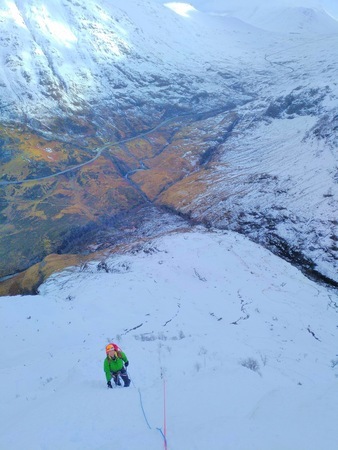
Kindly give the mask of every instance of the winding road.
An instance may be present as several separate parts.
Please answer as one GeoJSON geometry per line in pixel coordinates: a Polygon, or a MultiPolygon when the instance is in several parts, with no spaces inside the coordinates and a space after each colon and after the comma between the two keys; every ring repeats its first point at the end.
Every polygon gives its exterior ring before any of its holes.
{"type": "Polygon", "coordinates": [[[109,142],[103,146],[98,148],[95,156],[91,159],[85,162],[64,170],[57,172],[53,174],[37,178],[27,179],[23,180],[9,181],[1,181],[0,186],[17,185],[25,184],[26,183],[40,181],[56,177],[76,170],[82,167],[90,164],[99,158],[104,150],[108,148],[123,144],[143,137],[155,131],[164,125],[171,122],[183,117],[194,116],[193,113],[182,114],[182,115],[167,119],[162,122],[155,127],[145,132],[139,134],[139,135],[117,141],[113,142],[109,142]]]}

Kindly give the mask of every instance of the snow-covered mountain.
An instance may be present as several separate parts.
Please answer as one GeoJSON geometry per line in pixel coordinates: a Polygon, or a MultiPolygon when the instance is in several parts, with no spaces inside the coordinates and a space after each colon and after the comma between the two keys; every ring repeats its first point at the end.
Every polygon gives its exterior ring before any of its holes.
{"type": "Polygon", "coordinates": [[[38,450],[107,450],[113,448],[132,450],[178,449],[215,450],[336,450],[338,437],[336,419],[338,414],[337,299],[333,292],[305,278],[296,268],[240,235],[231,232],[207,231],[200,228],[187,233],[172,234],[132,246],[119,255],[90,263],[80,269],[70,269],[49,279],[35,296],[2,298],[0,304],[2,321],[1,364],[0,448],[15,450],[24,448],[38,450]],[[103,366],[106,344],[111,341],[118,343],[131,361],[128,368],[132,383],[129,388],[107,389],[103,366]]]}
{"type": "MultiPolygon", "coordinates": [[[[338,262],[338,171],[337,138],[338,60],[337,56],[338,24],[328,7],[329,2],[305,1],[251,2],[193,1],[190,6],[164,1],[119,1],[93,0],[85,2],[53,0],[40,5],[36,0],[3,2],[0,14],[2,33],[0,39],[1,54],[0,118],[6,127],[0,137],[7,150],[1,154],[0,210],[0,237],[1,275],[8,275],[42,260],[47,253],[71,251],[69,240],[77,230],[98,228],[128,210],[142,206],[165,207],[195,221],[242,232],[280,255],[301,266],[309,273],[337,284],[338,262]],[[8,139],[14,128],[30,130],[21,140],[31,142],[33,149],[27,150],[15,134],[8,139]],[[78,147],[62,149],[63,154],[52,157],[64,142],[78,147]],[[31,235],[32,246],[27,248],[26,233],[31,235]],[[35,186],[24,182],[35,178],[35,186]],[[54,147],[48,143],[57,140],[54,147]]],[[[91,242],[95,247],[103,242],[91,242]]]]}
{"type": "Polygon", "coordinates": [[[2,31],[0,43],[1,53],[1,116],[6,118],[26,120],[31,126],[43,128],[54,123],[58,116],[69,120],[76,116],[102,122],[102,116],[107,107],[114,120],[118,114],[127,115],[129,120],[144,114],[152,124],[166,109],[178,112],[183,109],[189,112],[236,105],[250,98],[249,91],[243,92],[246,82],[245,67],[255,72],[255,65],[248,58],[242,59],[246,52],[251,52],[257,40],[267,42],[270,38],[257,27],[275,31],[294,31],[316,33],[338,33],[338,23],[322,11],[302,8],[255,8],[256,20],[247,14],[243,16],[248,23],[235,22],[233,17],[241,17],[241,9],[237,8],[234,16],[224,17],[220,27],[216,17],[193,9],[188,12],[186,17],[168,6],[177,3],[166,3],[167,7],[160,2],[131,0],[112,3],[104,0],[94,0],[84,3],[73,1],[50,1],[41,6],[35,0],[3,2],[0,18],[2,31]],[[256,26],[254,38],[248,39],[245,34],[253,32],[249,24],[256,26]],[[241,83],[242,90],[236,89],[236,81],[241,83]],[[219,72],[227,71],[227,81],[219,72]],[[234,77],[234,83],[229,83],[230,77],[234,77]]]}
{"type": "Polygon", "coordinates": [[[260,18],[259,16],[254,19],[254,23],[258,26],[262,28],[270,31],[299,33],[312,36],[317,33],[320,34],[338,33],[337,21],[327,15],[327,13],[323,11],[309,8],[299,7],[290,7],[288,8],[282,8],[277,11],[271,11],[271,13],[264,13],[260,18]]]}
{"type": "MultiPolygon", "coordinates": [[[[225,105],[231,97],[231,103],[244,99],[242,93],[235,93],[220,76],[214,76],[220,68],[226,66],[230,72],[234,67],[229,54],[220,52],[220,45],[211,44],[212,30],[203,22],[197,10],[193,21],[187,26],[185,19],[168,8],[153,1],[140,2],[136,0],[118,1],[93,0],[85,2],[55,0],[40,4],[34,0],[11,2],[3,2],[1,17],[1,80],[2,116],[12,118],[25,118],[31,125],[45,127],[49,121],[53,124],[58,116],[71,119],[74,114],[98,121],[107,107],[114,119],[118,115],[128,116],[131,122],[141,115],[148,115],[148,121],[158,119],[160,111],[195,107],[201,94],[205,100],[204,108],[225,105]]],[[[223,36],[230,32],[224,29],[223,36]]]]}
{"type": "MultiPolygon", "coordinates": [[[[225,2],[222,0],[191,0],[190,4],[199,10],[209,13],[234,16],[238,17],[245,21],[256,25],[260,25],[259,21],[270,16],[273,20],[283,11],[294,11],[296,15],[292,19],[288,25],[280,19],[278,26],[280,27],[282,24],[290,29],[297,23],[295,19],[301,19],[301,8],[308,11],[312,10],[324,12],[334,19],[338,19],[338,6],[335,0],[276,0],[272,3],[267,0],[228,0],[225,2]],[[297,9],[300,14],[297,18],[297,9]]],[[[267,20],[265,20],[267,26],[271,29],[267,20]]],[[[166,3],[162,0],[157,0],[161,3],[166,3]]],[[[327,16],[323,21],[328,21],[327,16]]]]}

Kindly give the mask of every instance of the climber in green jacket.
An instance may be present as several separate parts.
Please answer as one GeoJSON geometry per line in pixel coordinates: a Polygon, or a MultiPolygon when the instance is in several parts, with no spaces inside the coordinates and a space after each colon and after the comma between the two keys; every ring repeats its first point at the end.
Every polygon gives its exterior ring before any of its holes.
{"type": "Polygon", "coordinates": [[[119,377],[119,374],[124,383],[124,387],[128,387],[131,381],[129,378],[125,367],[129,365],[128,359],[124,352],[115,344],[108,344],[106,347],[106,353],[107,357],[104,361],[104,369],[106,376],[107,384],[108,388],[112,388],[111,380],[113,379],[115,384],[116,385],[120,386],[121,384],[119,377]]]}

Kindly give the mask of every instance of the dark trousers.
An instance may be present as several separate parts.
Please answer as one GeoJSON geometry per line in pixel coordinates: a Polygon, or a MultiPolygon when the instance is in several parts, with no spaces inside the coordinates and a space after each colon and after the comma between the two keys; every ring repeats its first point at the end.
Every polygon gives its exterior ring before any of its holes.
{"type": "Polygon", "coordinates": [[[112,372],[112,376],[116,385],[121,385],[119,377],[119,374],[124,383],[124,387],[128,387],[129,386],[131,381],[128,376],[126,369],[123,367],[120,371],[116,372],[112,372]]]}

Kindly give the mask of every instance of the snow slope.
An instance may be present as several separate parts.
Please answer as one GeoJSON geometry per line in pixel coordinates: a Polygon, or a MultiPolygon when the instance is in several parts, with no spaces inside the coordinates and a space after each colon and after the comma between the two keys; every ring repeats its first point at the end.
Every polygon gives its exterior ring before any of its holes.
{"type": "Polygon", "coordinates": [[[127,253],[108,258],[105,267],[97,261],[85,267],[69,270],[53,277],[43,285],[39,296],[2,298],[0,304],[2,321],[1,374],[0,448],[15,450],[23,448],[38,450],[107,450],[113,448],[124,450],[154,450],[164,447],[163,433],[167,438],[168,449],[257,450],[333,450],[337,448],[338,433],[336,423],[338,411],[337,368],[337,307],[336,294],[310,281],[289,264],[237,234],[207,231],[199,227],[191,232],[169,235],[136,245],[127,253]],[[111,340],[118,342],[130,359],[131,388],[107,390],[103,371],[104,347],[111,340]]]}
{"type": "Polygon", "coordinates": [[[179,2],[151,1],[140,2],[136,0],[110,2],[106,0],[92,0],[84,5],[78,2],[55,0],[40,4],[35,0],[0,1],[0,21],[2,33],[0,39],[0,92],[2,100],[0,104],[0,117],[25,120],[34,118],[44,122],[61,115],[86,114],[108,105],[124,113],[133,109],[132,117],[140,110],[145,114],[169,104],[173,107],[197,108],[195,95],[203,95],[203,110],[224,106],[230,99],[235,104],[249,98],[233,83],[228,83],[218,74],[225,70],[243,84],[247,75],[244,69],[255,73],[257,61],[252,60],[250,49],[273,40],[276,31],[309,35],[338,32],[338,23],[322,9],[312,9],[319,2],[300,1],[295,4],[282,2],[272,5],[243,2],[238,3],[210,2],[192,2],[197,8],[184,13],[176,6],[177,13],[163,4],[179,4],[179,2]],[[219,27],[215,16],[206,13],[211,10],[227,15],[219,27]],[[246,23],[229,19],[239,18],[246,23]],[[273,30],[272,35],[263,30],[273,30]]]}
{"type": "MultiPolygon", "coordinates": [[[[198,13],[188,20],[154,1],[141,2],[134,0],[110,2],[105,0],[92,0],[84,5],[78,2],[55,0],[42,6],[35,0],[19,1],[13,2],[4,2],[0,11],[0,21],[2,32],[0,39],[0,91],[2,98],[0,114],[4,117],[15,117],[15,113],[44,121],[49,117],[54,118],[59,115],[76,113],[85,115],[89,109],[97,113],[97,108],[107,104],[124,113],[134,107],[133,116],[150,105],[177,104],[187,102],[198,92],[206,92],[222,97],[224,102],[229,95],[236,96],[221,79],[210,76],[210,63],[215,73],[221,66],[233,70],[237,63],[221,51],[224,47],[219,41],[215,41],[212,28],[204,23],[203,14],[198,13]]],[[[232,34],[224,29],[219,37],[225,39],[232,34]]]]}
{"type": "MultiPolygon", "coordinates": [[[[249,21],[255,17],[257,13],[264,14],[264,11],[285,8],[299,8],[297,7],[308,8],[321,9],[323,10],[333,17],[337,18],[338,14],[337,3],[333,0],[276,0],[272,2],[268,0],[227,0],[226,2],[223,0],[191,0],[189,3],[199,10],[219,14],[229,14],[249,21]]],[[[157,0],[161,3],[165,0],[157,0]]]]}
{"type": "Polygon", "coordinates": [[[215,15],[229,16],[236,17],[250,24],[263,29],[275,32],[297,33],[305,35],[336,33],[338,28],[337,17],[338,12],[337,5],[325,0],[277,0],[273,2],[266,0],[230,0],[226,1],[218,0],[193,0],[189,3],[200,11],[215,15]]]}

